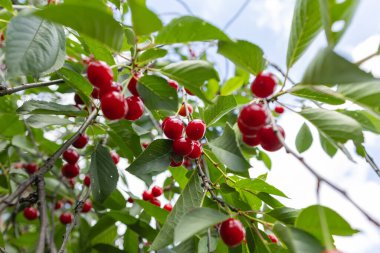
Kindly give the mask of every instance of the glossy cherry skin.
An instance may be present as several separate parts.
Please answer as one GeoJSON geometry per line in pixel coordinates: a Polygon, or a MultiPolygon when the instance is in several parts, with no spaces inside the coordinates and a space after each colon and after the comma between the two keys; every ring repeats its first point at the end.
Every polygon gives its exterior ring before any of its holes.
{"type": "Polygon", "coordinates": [[[24,217],[28,220],[35,220],[38,216],[38,210],[36,208],[32,207],[28,207],[23,210],[24,217]]]}
{"type": "Polygon", "coordinates": [[[129,197],[127,201],[129,202],[127,203],[134,203],[134,201],[132,197],[129,197]]]}
{"type": "Polygon", "coordinates": [[[61,223],[64,225],[70,224],[73,220],[73,216],[72,213],[68,212],[65,212],[61,214],[59,218],[61,223]]]}
{"type": "Polygon", "coordinates": [[[120,156],[114,151],[113,150],[110,154],[113,161],[116,166],[118,164],[120,160],[120,156]]]}
{"type": "Polygon", "coordinates": [[[77,105],[83,105],[84,103],[80,96],[77,94],[74,95],[74,100],[77,105]]]}
{"type": "Polygon", "coordinates": [[[178,83],[176,81],[172,80],[169,80],[167,81],[169,85],[175,89],[177,92],[179,88],[179,87],[178,83]]]}
{"type": "Polygon", "coordinates": [[[204,122],[203,121],[199,119],[195,119],[195,120],[190,121],[186,128],[186,136],[191,139],[194,140],[198,140],[202,138],[205,134],[206,130],[206,126],[204,122]]]}
{"type": "Polygon", "coordinates": [[[90,211],[92,208],[92,202],[90,200],[86,200],[83,204],[82,211],[80,212],[85,213],[86,213],[90,211]]]}
{"type": "Polygon", "coordinates": [[[184,117],[186,117],[187,116],[192,114],[193,110],[193,108],[191,104],[187,104],[187,109],[188,115],[186,113],[186,109],[184,104],[183,103],[178,112],[179,114],[180,115],[184,117]]]}
{"type": "Polygon", "coordinates": [[[71,149],[67,149],[63,154],[63,158],[67,163],[71,164],[75,164],[77,163],[79,159],[79,155],[75,150],[71,149]]]}
{"type": "Polygon", "coordinates": [[[219,233],[223,241],[226,245],[230,247],[234,247],[240,245],[243,240],[244,240],[245,236],[245,230],[241,222],[238,220],[231,218],[229,218],[221,224],[219,231],[219,233]]]}
{"type": "Polygon", "coordinates": [[[84,148],[87,144],[89,140],[88,136],[84,134],[80,134],[82,135],[79,135],[75,142],[73,144],[74,147],[80,149],[84,148]]]}
{"type": "Polygon", "coordinates": [[[173,167],[178,167],[182,165],[184,161],[184,160],[182,157],[181,159],[177,161],[178,160],[174,160],[176,159],[172,157],[170,159],[170,166],[173,167]]]}
{"type": "Polygon", "coordinates": [[[187,138],[179,138],[181,139],[174,140],[173,143],[173,152],[178,155],[181,156],[186,156],[190,154],[193,149],[194,145],[193,141],[191,139],[187,138]]]}
{"type": "MultiPolygon", "coordinates": [[[[266,150],[271,152],[279,150],[283,146],[278,137],[273,129],[272,125],[267,125],[260,129],[259,133],[258,134],[262,148],[266,150]]],[[[281,126],[277,126],[278,129],[282,135],[285,140],[285,133],[282,127],[281,126]]]]}
{"type": "Polygon", "coordinates": [[[237,122],[237,124],[241,133],[244,135],[256,135],[260,129],[261,128],[253,128],[249,127],[240,120],[242,119],[238,119],[237,122]]]}
{"type": "Polygon", "coordinates": [[[282,114],[284,111],[284,107],[280,106],[276,106],[274,110],[277,114],[282,114]]]}
{"type": "Polygon", "coordinates": [[[150,200],[150,204],[151,202],[152,204],[157,206],[160,207],[161,205],[161,203],[158,199],[154,198],[150,200]]]}
{"type": "Polygon", "coordinates": [[[99,61],[93,61],[88,65],[87,72],[87,76],[90,82],[96,87],[100,89],[104,89],[112,85],[113,79],[113,73],[111,69],[106,63],[99,61]]]}
{"type": "Polygon", "coordinates": [[[25,165],[24,166],[24,167],[27,173],[30,174],[35,174],[33,173],[37,172],[38,168],[38,165],[35,163],[30,163],[25,165]]]}
{"type": "Polygon", "coordinates": [[[163,190],[162,188],[158,186],[154,186],[151,191],[153,196],[156,197],[158,197],[162,195],[163,191],[163,190]]]}
{"type": "Polygon", "coordinates": [[[91,185],[91,180],[89,175],[85,175],[85,177],[83,181],[84,185],[88,187],[91,185]]]}
{"type": "Polygon", "coordinates": [[[75,177],[79,175],[80,169],[78,166],[79,165],[73,164],[75,165],[69,164],[68,163],[64,165],[63,166],[61,170],[63,176],[70,179],[75,177]]]}
{"type": "Polygon", "coordinates": [[[163,208],[168,211],[171,212],[173,208],[171,204],[170,203],[166,203],[168,204],[165,204],[163,208]]]}
{"type": "Polygon", "coordinates": [[[137,88],[139,76],[138,74],[134,74],[130,80],[127,87],[128,87],[128,89],[131,93],[131,94],[135,96],[139,96],[139,94],[137,90],[137,88]]]}
{"type": "Polygon", "coordinates": [[[252,93],[257,97],[262,98],[266,98],[273,94],[277,84],[275,77],[270,73],[264,73],[262,72],[257,75],[255,79],[252,83],[251,88],[252,93]]]}
{"type": "Polygon", "coordinates": [[[122,91],[122,86],[120,84],[114,83],[112,85],[106,88],[99,90],[99,98],[100,98],[105,95],[109,93],[110,92],[116,92],[121,93],[122,91]]]}
{"type": "Polygon", "coordinates": [[[62,201],[59,201],[55,203],[54,209],[57,210],[62,208],[63,206],[63,205],[62,201]]]}
{"type": "Polygon", "coordinates": [[[193,141],[194,146],[193,147],[193,148],[191,152],[187,157],[191,159],[196,159],[200,157],[202,153],[203,152],[201,143],[198,141],[193,141]]]}
{"type": "Polygon", "coordinates": [[[94,88],[91,94],[91,97],[95,99],[99,99],[100,97],[100,90],[99,89],[94,87],[94,88]]]}
{"type": "Polygon", "coordinates": [[[145,150],[149,145],[149,143],[145,142],[144,143],[143,141],[142,146],[145,150]]]}
{"type": "Polygon", "coordinates": [[[260,140],[259,135],[243,135],[242,137],[242,141],[249,146],[256,146],[260,144],[260,140]]]}
{"type": "Polygon", "coordinates": [[[172,117],[168,117],[163,121],[162,128],[164,133],[168,138],[174,140],[179,139],[183,136],[182,135],[184,129],[184,125],[182,121],[178,118],[171,116],[172,117]]]}
{"type": "Polygon", "coordinates": [[[125,119],[130,120],[132,121],[137,120],[143,115],[144,111],[144,104],[140,97],[136,96],[131,96],[125,99],[128,105],[128,113],[126,114],[125,119]]]}
{"type": "Polygon", "coordinates": [[[272,234],[269,234],[268,236],[270,240],[274,243],[278,243],[278,240],[276,236],[272,234]]]}
{"type": "Polygon", "coordinates": [[[125,116],[128,112],[128,105],[124,98],[124,97],[121,93],[115,92],[109,92],[101,97],[101,108],[104,115],[107,119],[112,120],[118,120],[124,118],[125,116]]]}
{"type": "Polygon", "coordinates": [[[250,128],[260,128],[265,125],[265,124],[267,120],[267,113],[263,105],[254,103],[244,106],[239,115],[238,120],[247,127],[250,128]]]}
{"type": "Polygon", "coordinates": [[[142,195],[143,200],[148,201],[149,201],[154,198],[154,197],[150,191],[144,191],[142,195]]]}

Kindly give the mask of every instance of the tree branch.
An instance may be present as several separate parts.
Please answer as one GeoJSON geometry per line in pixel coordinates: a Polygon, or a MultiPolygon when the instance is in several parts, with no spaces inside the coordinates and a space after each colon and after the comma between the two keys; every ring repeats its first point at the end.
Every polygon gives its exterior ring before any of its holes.
{"type": "Polygon", "coordinates": [[[48,236],[49,238],[48,231],[48,220],[46,204],[45,182],[42,174],[37,177],[37,188],[39,201],[38,203],[40,215],[40,231],[39,240],[37,246],[36,253],[44,253],[45,251],[45,242],[50,240],[47,240],[48,236]]]}
{"type": "Polygon", "coordinates": [[[236,20],[241,14],[250,2],[250,0],[246,0],[240,7],[237,11],[225,25],[223,28],[224,31],[228,29],[232,23],[234,23],[236,20]]]}
{"type": "Polygon", "coordinates": [[[3,86],[0,86],[0,96],[10,95],[17,92],[33,88],[44,87],[57,84],[61,84],[65,82],[64,81],[63,79],[59,79],[50,81],[43,82],[31,83],[23,85],[18,86],[13,88],[7,88],[3,86]]]}
{"type": "Polygon", "coordinates": [[[365,159],[368,164],[372,167],[376,174],[380,177],[380,170],[379,168],[373,159],[367,152],[366,150],[365,153],[365,159]]]}
{"type": "Polygon", "coordinates": [[[290,83],[292,83],[294,85],[297,83],[293,81],[288,75],[288,73],[284,72],[281,68],[281,67],[276,64],[269,61],[268,60],[268,64],[279,72],[280,72],[283,77],[290,81],[290,83]]]}

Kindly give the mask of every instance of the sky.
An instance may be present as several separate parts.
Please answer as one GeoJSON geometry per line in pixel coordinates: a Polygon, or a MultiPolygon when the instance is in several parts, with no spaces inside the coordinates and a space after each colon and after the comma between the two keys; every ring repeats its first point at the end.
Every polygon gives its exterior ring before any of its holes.
{"type": "MultiPolygon", "coordinates": [[[[269,60],[278,64],[284,69],[288,38],[290,30],[295,0],[252,0],[232,25],[225,31],[231,38],[244,39],[250,41],[260,46],[269,60]]],[[[305,159],[321,174],[334,182],[343,189],[361,206],[380,221],[380,205],[378,196],[380,196],[380,180],[368,165],[360,157],[355,157],[356,163],[350,162],[341,152],[331,159],[321,149],[316,131],[313,129],[314,141],[311,149],[304,153],[305,159]]],[[[276,186],[291,198],[281,200],[286,204],[295,208],[301,208],[317,203],[315,191],[315,178],[296,160],[282,150],[271,154],[273,167],[268,176],[268,182],[276,186]]],[[[380,20],[378,14],[380,7],[380,0],[361,0],[357,12],[349,28],[335,50],[350,60],[357,61],[376,51],[380,41],[380,20]]],[[[353,237],[336,237],[336,247],[345,253],[369,253],[380,252],[380,230],[367,221],[365,217],[337,193],[324,184],[321,189],[321,203],[335,210],[361,232],[353,237]]],[[[184,0],[195,15],[204,19],[221,28],[227,23],[245,0],[228,1],[224,0],[184,0]]],[[[326,45],[324,34],[320,33],[307,52],[291,70],[290,75],[294,80],[301,80],[304,69],[320,48],[326,45]]],[[[287,143],[295,150],[294,141],[297,133],[303,122],[299,116],[291,112],[286,112],[279,120],[279,124],[285,129],[287,136],[287,143]]],[[[156,1],[148,0],[147,5],[158,14],[174,12],[179,15],[188,15],[186,9],[175,0],[156,1]]],[[[376,162],[380,165],[380,137],[365,133],[365,146],[376,162]]],[[[362,66],[367,71],[371,71],[375,76],[380,77],[380,57],[376,57],[362,66]]],[[[250,172],[252,177],[261,174],[267,171],[261,163],[253,160],[253,168],[250,172]]],[[[133,192],[139,196],[144,186],[141,182],[137,183],[133,179],[133,192]]],[[[167,22],[176,15],[163,15],[163,20],[167,22]]],[[[353,145],[348,145],[349,150],[354,153],[353,145]]],[[[224,62],[219,60],[218,65],[223,66],[224,62]]]]}

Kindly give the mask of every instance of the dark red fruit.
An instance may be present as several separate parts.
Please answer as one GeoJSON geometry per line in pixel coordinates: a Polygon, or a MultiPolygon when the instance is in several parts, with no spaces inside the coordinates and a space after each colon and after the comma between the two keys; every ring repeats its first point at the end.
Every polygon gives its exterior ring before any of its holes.
{"type": "Polygon", "coordinates": [[[29,207],[25,208],[23,212],[24,216],[27,220],[35,220],[38,216],[38,212],[36,208],[32,207],[29,207]]]}
{"type": "Polygon", "coordinates": [[[169,85],[175,89],[176,89],[177,92],[179,88],[179,87],[178,83],[176,81],[172,80],[169,80],[167,81],[169,85]]]}
{"type": "MultiPolygon", "coordinates": [[[[258,134],[262,148],[268,151],[276,151],[280,149],[283,146],[275,132],[272,126],[273,125],[267,125],[260,129],[259,133],[258,134]]],[[[285,133],[282,127],[281,126],[277,126],[277,128],[283,137],[284,139],[285,137],[285,133]]]]}
{"type": "Polygon", "coordinates": [[[260,139],[258,135],[243,135],[242,137],[242,141],[249,146],[256,146],[260,144],[260,139]]]}
{"type": "Polygon", "coordinates": [[[284,112],[284,107],[280,106],[276,106],[274,110],[275,110],[276,113],[281,114],[284,112]]]}
{"type": "Polygon", "coordinates": [[[128,89],[131,93],[131,94],[135,96],[139,96],[139,94],[137,90],[137,87],[139,76],[138,74],[134,74],[130,80],[128,85],[128,89]]]}
{"type": "Polygon", "coordinates": [[[163,208],[168,211],[171,212],[173,208],[171,204],[170,203],[166,203],[168,204],[165,204],[163,208]]]}
{"type": "Polygon", "coordinates": [[[191,115],[193,111],[193,108],[191,104],[187,104],[187,109],[188,115],[186,113],[186,109],[184,104],[182,104],[181,109],[180,107],[178,114],[184,117],[185,117],[189,115],[191,115]]]}
{"type": "Polygon", "coordinates": [[[239,115],[239,120],[241,125],[243,125],[247,128],[252,128],[256,129],[260,128],[265,125],[265,124],[267,120],[267,113],[263,105],[254,103],[244,106],[239,115]]]}
{"type": "Polygon", "coordinates": [[[84,181],[83,181],[85,186],[89,187],[91,183],[91,180],[89,175],[85,175],[84,181]]]}
{"type": "Polygon", "coordinates": [[[202,139],[206,131],[206,127],[205,123],[201,120],[200,119],[196,119],[191,121],[190,121],[186,128],[186,136],[191,139],[193,140],[197,140],[202,139]]]}
{"type": "Polygon", "coordinates": [[[202,153],[203,152],[201,143],[198,141],[193,141],[194,146],[193,147],[192,151],[191,152],[187,157],[192,159],[196,159],[200,157],[202,153]]]}
{"type": "Polygon", "coordinates": [[[134,203],[134,201],[132,197],[129,197],[127,201],[129,202],[127,203],[134,203]]]}
{"type": "Polygon", "coordinates": [[[91,94],[91,97],[95,99],[99,99],[100,97],[100,90],[98,88],[94,88],[91,94]]]}
{"type": "Polygon", "coordinates": [[[269,73],[264,73],[262,72],[257,75],[255,79],[252,83],[251,88],[252,93],[257,97],[261,98],[265,98],[268,97],[273,94],[274,91],[276,87],[276,80],[273,74],[269,73]]]}
{"type": "Polygon", "coordinates": [[[73,189],[75,186],[76,181],[75,178],[70,178],[69,180],[68,178],[68,183],[71,188],[73,189]]]}
{"type": "Polygon", "coordinates": [[[88,136],[84,134],[80,134],[82,135],[79,135],[75,142],[73,144],[74,147],[80,149],[84,148],[87,144],[89,140],[88,136]]]}
{"type": "Polygon", "coordinates": [[[185,90],[188,95],[192,95],[193,96],[194,95],[191,91],[186,88],[185,89],[185,90]]]}
{"type": "Polygon", "coordinates": [[[184,163],[183,163],[186,168],[187,166],[187,168],[192,166],[192,163],[190,159],[189,158],[185,158],[184,161],[184,163]]]}
{"type": "Polygon", "coordinates": [[[243,240],[244,240],[245,236],[245,230],[241,222],[238,220],[231,218],[229,218],[221,224],[219,232],[222,239],[226,245],[230,247],[234,247],[240,245],[243,240]]]}
{"type": "Polygon", "coordinates": [[[28,163],[30,164],[26,164],[25,167],[24,167],[28,174],[35,174],[33,173],[37,172],[38,168],[38,165],[34,163],[28,163]]]}
{"type": "Polygon", "coordinates": [[[59,201],[55,203],[55,205],[54,209],[57,210],[62,208],[63,206],[63,205],[62,201],[59,201]]]}
{"type": "Polygon", "coordinates": [[[67,149],[63,154],[63,158],[67,163],[72,164],[76,164],[79,159],[79,155],[75,150],[71,149],[67,149]]]}
{"type": "Polygon", "coordinates": [[[90,200],[86,200],[83,204],[82,211],[80,212],[85,213],[86,213],[90,211],[92,207],[92,202],[90,200]]]}
{"type": "Polygon", "coordinates": [[[149,143],[145,142],[144,143],[143,141],[142,146],[145,150],[149,145],[149,143]]]}
{"type": "Polygon", "coordinates": [[[121,93],[115,92],[109,92],[101,97],[101,108],[104,115],[107,119],[112,120],[116,120],[124,118],[127,113],[128,113],[128,105],[124,98],[124,97],[121,93]]]}
{"type": "Polygon", "coordinates": [[[84,103],[84,102],[78,94],[75,94],[74,96],[74,100],[77,105],[83,105],[84,103]]]}
{"type": "Polygon", "coordinates": [[[158,197],[162,195],[163,191],[163,190],[162,188],[158,186],[154,186],[151,191],[153,196],[156,197],[158,197]]]}
{"type": "Polygon", "coordinates": [[[79,175],[80,169],[78,166],[79,165],[73,164],[75,165],[69,164],[68,163],[64,165],[61,170],[63,176],[65,176],[67,178],[73,178],[79,175]]]}
{"type": "Polygon", "coordinates": [[[73,220],[73,215],[69,212],[65,212],[61,214],[59,218],[61,223],[65,225],[68,224],[70,224],[73,220]]]}
{"type": "Polygon", "coordinates": [[[149,201],[154,198],[154,197],[150,191],[144,191],[142,195],[143,200],[148,201],[149,201]]]}
{"type": "Polygon", "coordinates": [[[119,163],[120,157],[115,151],[114,151],[110,153],[112,159],[115,165],[119,163]]]}
{"type": "Polygon", "coordinates": [[[178,155],[181,156],[186,156],[190,154],[193,149],[194,144],[192,140],[188,138],[179,138],[181,139],[174,140],[173,143],[173,152],[178,155]]]}
{"type": "Polygon", "coordinates": [[[100,98],[109,93],[110,92],[116,92],[121,93],[122,91],[122,86],[116,83],[113,83],[112,85],[106,88],[100,90],[99,92],[99,96],[100,98]]]}
{"type": "Polygon", "coordinates": [[[182,165],[184,160],[182,157],[179,161],[175,160],[175,158],[171,157],[170,160],[170,166],[173,167],[178,167],[182,165]]]}
{"type": "Polygon", "coordinates": [[[143,115],[144,111],[144,104],[140,97],[136,96],[131,96],[125,99],[128,105],[128,112],[125,117],[125,119],[130,120],[136,120],[140,118],[143,115]]]}
{"type": "Polygon", "coordinates": [[[184,129],[184,125],[182,121],[178,118],[171,116],[172,117],[168,117],[163,121],[162,128],[164,133],[168,138],[174,140],[179,139],[183,136],[182,135],[184,129]]]}
{"type": "Polygon", "coordinates": [[[90,82],[96,87],[100,89],[103,89],[108,87],[112,85],[113,79],[113,73],[111,69],[106,63],[98,61],[93,61],[95,62],[91,62],[88,66],[87,72],[87,76],[90,82]]]}
{"type": "Polygon", "coordinates": [[[239,118],[237,122],[239,129],[243,135],[256,135],[260,129],[261,128],[253,128],[249,127],[243,123],[239,118]]]}
{"type": "Polygon", "coordinates": [[[274,243],[278,243],[278,240],[276,236],[272,234],[269,234],[268,236],[270,240],[274,243]]]}
{"type": "Polygon", "coordinates": [[[157,206],[160,207],[161,205],[161,203],[158,199],[154,198],[150,200],[150,204],[151,202],[152,204],[157,206]]]}

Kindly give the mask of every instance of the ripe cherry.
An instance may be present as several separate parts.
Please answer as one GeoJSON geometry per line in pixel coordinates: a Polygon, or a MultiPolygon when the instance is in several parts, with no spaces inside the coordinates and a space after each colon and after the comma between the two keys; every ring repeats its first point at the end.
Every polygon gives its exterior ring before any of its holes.
{"type": "Polygon", "coordinates": [[[30,164],[26,164],[24,167],[28,174],[35,174],[33,173],[37,172],[38,168],[38,165],[35,163],[28,163],[30,164]]]}
{"type": "MultiPolygon", "coordinates": [[[[275,132],[272,126],[273,125],[267,125],[260,129],[259,133],[258,134],[262,148],[268,151],[276,151],[280,149],[283,146],[275,132]]],[[[282,127],[280,126],[276,126],[283,137],[284,139],[285,137],[285,133],[282,127]]]]}
{"type": "Polygon", "coordinates": [[[134,201],[132,197],[129,197],[127,201],[129,202],[127,203],[134,203],[134,201]]]}
{"type": "Polygon", "coordinates": [[[55,203],[54,209],[57,210],[62,208],[63,206],[63,205],[62,201],[59,201],[55,203]]]}
{"type": "Polygon", "coordinates": [[[158,186],[154,186],[151,191],[153,196],[156,197],[158,197],[162,195],[163,191],[163,190],[162,188],[158,186]]]}
{"type": "Polygon", "coordinates": [[[120,93],[122,92],[122,86],[120,84],[114,83],[112,85],[106,88],[100,90],[99,92],[99,96],[100,98],[105,95],[109,93],[110,92],[114,92],[112,91],[120,93]]]}
{"type": "Polygon", "coordinates": [[[100,90],[99,89],[94,87],[94,88],[91,94],[91,97],[95,99],[99,99],[100,97],[100,90]]]}
{"type": "Polygon", "coordinates": [[[89,187],[91,183],[91,180],[89,175],[85,175],[84,181],[83,181],[85,186],[89,187]]]}
{"type": "Polygon", "coordinates": [[[70,179],[71,178],[73,178],[79,175],[80,169],[77,164],[75,164],[73,165],[68,163],[64,165],[61,170],[63,176],[70,179]]]}
{"type": "Polygon", "coordinates": [[[162,127],[164,134],[170,139],[175,140],[181,138],[184,129],[184,125],[183,123],[180,119],[173,116],[169,117],[167,117],[163,122],[162,127]]]}
{"type": "Polygon", "coordinates": [[[87,135],[83,134],[79,135],[78,137],[73,144],[74,147],[80,149],[84,148],[87,144],[89,139],[87,135]]]}
{"type": "Polygon", "coordinates": [[[239,115],[239,121],[247,127],[250,128],[260,128],[265,125],[265,124],[267,120],[267,113],[264,107],[260,104],[253,103],[248,105],[244,106],[239,115]]]}
{"type": "Polygon", "coordinates": [[[173,167],[178,167],[182,165],[184,161],[184,160],[181,156],[181,159],[177,160],[175,158],[171,157],[170,160],[170,166],[173,167]]]}
{"type": "Polygon", "coordinates": [[[65,212],[61,214],[59,218],[61,223],[64,225],[69,224],[73,221],[73,215],[69,212],[65,212]]]}
{"type": "Polygon", "coordinates": [[[219,232],[222,239],[227,246],[232,247],[238,246],[244,240],[245,236],[245,230],[241,222],[238,220],[231,218],[229,218],[221,224],[219,232]]]}
{"type": "Polygon", "coordinates": [[[142,145],[142,146],[145,150],[149,145],[149,143],[147,142],[143,142],[142,145]]]}
{"type": "Polygon", "coordinates": [[[74,96],[74,100],[77,105],[83,105],[84,103],[84,102],[78,94],[75,94],[74,96]]]}
{"type": "Polygon", "coordinates": [[[193,141],[194,146],[193,147],[193,148],[191,152],[187,157],[191,159],[196,159],[200,157],[202,153],[203,152],[201,143],[198,141],[193,141]]]}
{"type": "Polygon", "coordinates": [[[120,158],[120,156],[114,151],[112,151],[110,154],[113,161],[116,166],[119,162],[120,158]]]}
{"type": "Polygon", "coordinates": [[[28,207],[23,210],[24,217],[28,220],[35,220],[38,216],[38,212],[36,208],[32,207],[28,207]]]}
{"type": "Polygon", "coordinates": [[[101,108],[104,115],[107,119],[112,120],[116,120],[124,118],[127,113],[128,113],[128,105],[124,98],[124,97],[121,93],[115,92],[109,92],[101,97],[101,108]]]}
{"type": "Polygon", "coordinates": [[[259,135],[243,135],[242,137],[242,141],[249,146],[256,146],[260,144],[260,140],[259,135]]]}
{"type": "Polygon", "coordinates": [[[86,213],[90,211],[92,207],[92,202],[90,200],[86,200],[83,204],[82,211],[80,212],[85,213],[86,213]]]}
{"type": "Polygon", "coordinates": [[[152,204],[157,206],[160,207],[161,206],[161,202],[156,198],[154,198],[150,200],[150,204],[151,202],[152,204]]]}
{"type": "Polygon", "coordinates": [[[273,94],[277,84],[274,76],[270,73],[264,73],[262,72],[257,75],[255,79],[252,83],[251,88],[252,93],[257,97],[261,98],[265,98],[268,97],[273,94]]]}
{"type": "Polygon", "coordinates": [[[186,133],[187,137],[193,140],[197,140],[202,139],[206,131],[206,127],[205,123],[201,120],[200,119],[196,119],[191,121],[190,121],[186,128],[186,133]]]}
{"type": "Polygon", "coordinates": [[[67,163],[72,164],[76,164],[79,159],[79,155],[75,150],[71,149],[67,149],[63,154],[63,158],[67,163]]]}
{"type": "Polygon", "coordinates": [[[274,243],[278,243],[278,240],[276,236],[272,234],[269,234],[268,236],[270,240],[274,243]]]}
{"type": "Polygon", "coordinates": [[[284,112],[284,107],[277,105],[279,106],[276,106],[274,110],[275,110],[276,113],[281,114],[284,112]]]}
{"type": "Polygon", "coordinates": [[[139,74],[135,73],[130,80],[127,87],[128,87],[128,89],[131,93],[131,94],[135,96],[139,96],[139,94],[137,90],[137,87],[139,76],[140,78],[139,74]]]}
{"type": "Polygon", "coordinates": [[[193,110],[193,108],[191,104],[187,104],[187,109],[188,115],[186,113],[186,109],[185,104],[182,104],[181,109],[180,107],[178,114],[184,117],[186,117],[187,116],[192,114],[193,110]]]}
{"type": "Polygon", "coordinates": [[[167,81],[169,85],[175,89],[177,92],[179,88],[179,87],[178,83],[176,81],[172,80],[169,80],[167,81]]]}
{"type": "Polygon", "coordinates": [[[190,154],[193,149],[194,144],[192,140],[188,138],[181,138],[173,141],[173,147],[172,145],[173,151],[174,153],[180,156],[186,156],[190,154]]]}
{"type": "Polygon", "coordinates": [[[136,96],[131,96],[125,99],[128,105],[128,113],[126,114],[125,119],[130,120],[132,121],[137,120],[143,115],[144,111],[144,104],[140,97],[136,96]]]}
{"type": "Polygon", "coordinates": [[[168,204],[165,204],[163,208],[168,211],[171,212],[173,208],[171,204],[170,203],[166,203],[168,204]]]}
{"type": "Polygon", "coordinates": [[[87,72],[87,76],[90,82],[96,87],[100,89],[104,89],[112,85],[113,79],[113,73],[111,69],[108,65],[103,62],[99,61],[92,61],[88,66],[87,72]]]}
{"type": "Polygon", "coordinates": [[[150,191],[144,191],[142,195],[143,200],[148,201],[149,201],[154,198],[154,197],[150,191]]]}
{"type": "Polygon", "coordinates": [[[241,121],[240,117],[237,122],[239,129],[243,135],[256,135],[260,129],[261,128],[255,128],[249,127],[241,121]]]}

